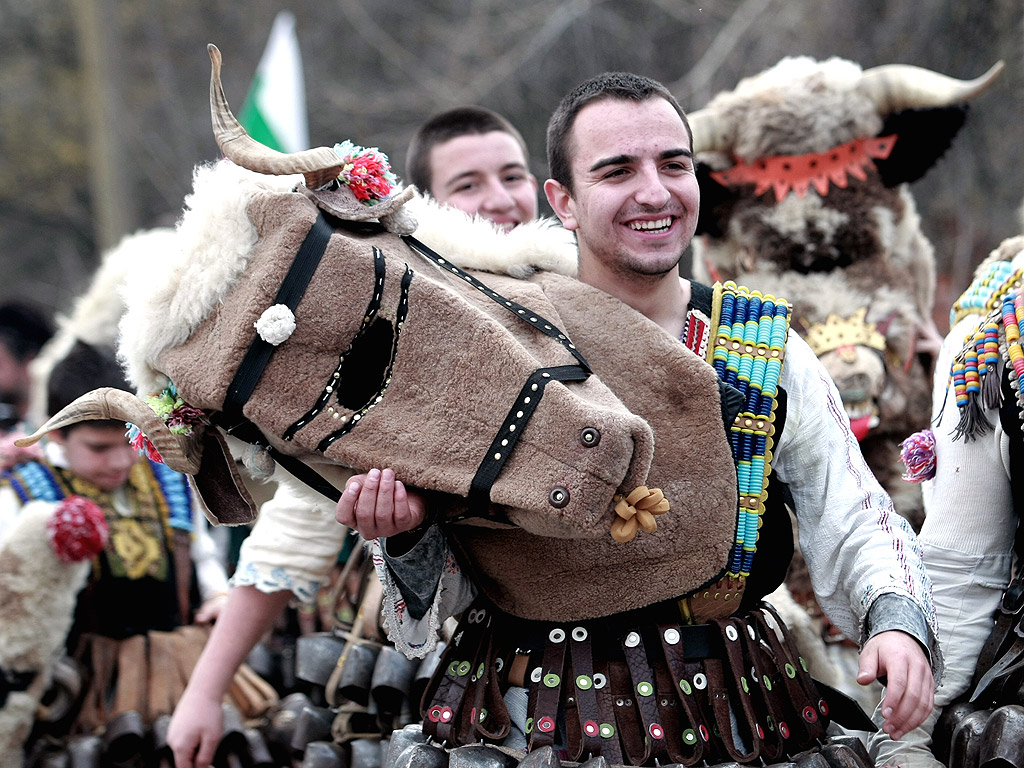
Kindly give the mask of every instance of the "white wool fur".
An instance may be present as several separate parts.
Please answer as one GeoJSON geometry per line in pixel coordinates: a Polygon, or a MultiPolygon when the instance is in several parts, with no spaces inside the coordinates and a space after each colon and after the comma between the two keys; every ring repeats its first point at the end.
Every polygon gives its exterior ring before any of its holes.
{"type": "Polygon", "coordinates": [[[131,270],[126,281],[123,294],[127,309],[120,325],[121,337],[119,351],[129,379],[141,394],[162,391],[168,380],[153,368],[153,363],[164,349],[181,344],[221,300],[244,269],[257,237],[256,231],[245,214],[250,195],[259,190],[289,191],[301,177],[294,176],[278,177],[258,175],[223,160],[215,164],[197,166],[193,174],[194,190],[185,200],[185,212],[176,230],[177,242],[162,270],[131,270]]]}
{"type": "MultiPolygon", "coordinates": [[[[253,173],[224,160],[216,164],[199,166],[194,172],[194,191],[185,199],[186,209],[176,231],[177,245],[167,255],[163,269],[131,269],[122,292],[128,309],[121,322],[119,352],[130,381],[142,395],[166,388],[167,380],[153,365],[163,350],[181,344],[216,307],[246,267],[258,234],[246,215],[248,200],[259,191],[288,192],[302,177],[272,177],[253,173]]],[[[466,268],[524,276],[537,269],[576,274],[576,250],[573,236],[549,219],[522,225],[507,234],[489,222],[424,198],[414,198],[403,207],[419,222],[414,236],[455,263],[466,268]]]]}
{"type": "MultiPolygon", "coordinates": [[[[59,560],[50,546],[46,525],[57,505],[53,502],[33,501],[25,505],[0,544],[0,608],[3,618],[0,622],[0,667],[9,671],[31,671],[43,675],[30,688],[41,692],[48,686],[53,662],[61,653],[72,623],[77,596],[89,576],[91,561],[67,564],[59,560]]],[[[36,700],[28,692],[9,695],[6,705],[0,711],[0,752],[4,757],[3,765],[20,765],[21,744],[27,736],[36,710],[36,700]]]]}
{"type": "Polygon", "coordinates": [[[70,350],[77,339],[90,344],[113,348],[117,340],[119,322],[124,311],[121,288],[129,271],[136,269],[154,274],[159,272],[167,254],[176,241],[173,227],[161,227],[148,230],[141,230],[126,236],[113,248],[104,253],[99,267],[93,276],[86,291],[75,300],[70,315],[57,315],[57,332],[31,363],[32,387],[29,423],[41,423],[48,415],[46,405],[46,386],[51,370],[70,350]]]}
{"type": "Polygon", "coordinates": [[[822,152],[856,138],[876,135],[883,122],[871,100],[855,88],[862,74],[861,67],[854,62],[834,57],[822,62],[803,56],[785,58],[769,69],[740,81],[732,91],[719,94],[708,105],[707,110],[728,115],[733,132],[732,151],[736,156],[750,161],[763,156],[822,152]]]}

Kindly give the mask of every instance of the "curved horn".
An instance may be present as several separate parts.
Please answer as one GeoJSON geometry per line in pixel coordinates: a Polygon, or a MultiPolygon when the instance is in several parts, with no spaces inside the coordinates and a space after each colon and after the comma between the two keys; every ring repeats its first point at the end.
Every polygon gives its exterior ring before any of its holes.
{"type": "Polygon", "coordinates": [[[1004,62],[1000,60],[981,76],[973,80],[961,80],[937,73],[927,69],[908,65],[885,65],[872,68],[863,72],[857,89],[871,99],[880,114],[885,115],[905,109],[918,108],[938,108],[967,102],[990,86],[998,77],[1004,68],[1004,62]]]}
{"type": "Polygon", "coordinates": [[[733,141],[733,135],[732,125],[718,113],[707,108],[686,114],[693,136],[693,155],[704,152],[727,151],[731,149],[733,141]]]}
{"type": "Polygon", "coordinates": [[[327,146],[291,153],[282,153],[265,146],[251,138],[230,110],[222,85],[220,76],[222,56],[219,50],[214,44],[207,44],[211,61],[210,104],[214,135],[218,145],[225,156],[237,165],[255,172],[271,175],[285,175],[301,173],[305,176],[307,188],[316,189],[336,178],[342,169],[341,159],[335,151],[327,146]]]}
{"type": "Polygon", "coordinates": [[[52,417],[32,435],[15,440],[17,446],[26,447],[35,443],[48,433],[83,421],[113,419],[123,420],[137,426],[147,436],[157,449],[167,466],[177,471],[188,474],[196,474],[200,468],[201,450],[197,439],[173,434],[159,416],[144,402],[131,393],[124,390],[107,387],[90,391],[78,398],[52,417]]]}

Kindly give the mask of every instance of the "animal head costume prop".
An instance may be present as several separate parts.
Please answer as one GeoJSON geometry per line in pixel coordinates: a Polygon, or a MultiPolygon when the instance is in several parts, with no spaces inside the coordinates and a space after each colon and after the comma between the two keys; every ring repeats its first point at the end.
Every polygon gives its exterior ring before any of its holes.
{"type": "MultiPolygon", "coordinates": [[[[522,264],[574,263],[574,248],[562,230],[549,224],[523,226],[508,234],[454,212],[427,205],[410,189],[391,189],[379,154],[346,145],[282,155],[254,142],[231,115],[219,80],[220,54],[212,45],[211,108],[216,139],[227,160],[198,169],[177,233],[178,245],[161,274],[130,274],[119,350],[134,384],[149,400],[110,390],[93,392],[50,420],[32,439],[76,420],[118,417],[137,425],[170,467],[189,474],[218,522],[241,523],[254,518],[223,448],[224,431],[256,444],[300,477],[312,469],[390,467],[410,485],[451,495],[457,517],[468,518],[474,530],[530,539],[526,549],[551,563],[573,538],[599,542],[609,595],[617,592],[616,563],[643,570],[651,589],[578,609],[581,615],[620,610],[687,593],[721,575],[736,533],[736,473],[723,428],[717,380],[712,368],[649,320],[606,294],[562,275],[544,272],[527,279],[470,271],[482,242],[499,251],[517,250],[518,266],[505,271],[527,274],[522,264]],[[703,518],[660,515],[656,529],[623,543],[610,536],[618,501],[645,485],[660,487],[667,498],[699,504],[703,518]],[[685,539],[699,555],[692,569],[678,568],[678,542],[685,539]],[[711,449],[696,437],[704,431],[724,435],[711,449]],[[453,222],[460,235],[429,236],[453,222]],[[694,477],[681,466],[706,468],[707,476],[694,477]]],[[[544,607],[519,605],[526,588],[502,602],[539,618],[544,607]]],[[[336,497],[336,489],[320,481],[319,489],[336,497]]]]}
{"type": "Polygon", "coordinates": [[[927,418],[927,372],[913,358],[917,338],[940,339],[932,323],[935,275],[933,248],[923,234],[907,183],[920,179],[945,151],[964,121],[967,103],[994,82],[1004,66],[1001,61],[976,80],[962,81],[914,66],[890,65],[864,70],[852,62],[836,58],[820,62],[796,56],[738,84],[689,116],[700,167],[702,203],[692,271],[701,280],[733,279],[768,290],[782,290],[794,302],[794,326],[803,330],[839,387],[855,430],[861,438],[874,428],[905,435],[907,424],[897,417],[915,409],[927,418]],[[882,402],[891,396],[897,401],[888,406],[882,402]]]}

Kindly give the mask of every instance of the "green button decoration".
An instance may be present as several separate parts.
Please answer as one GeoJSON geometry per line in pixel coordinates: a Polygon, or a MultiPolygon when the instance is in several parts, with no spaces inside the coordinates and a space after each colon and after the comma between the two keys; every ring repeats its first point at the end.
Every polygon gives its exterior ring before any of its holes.
{"type": "Polygon", "coordinates": [[[805,659],[801,656],[797,658],[799,658],[799,662],[804,672],[808,672],[808,668],[805,659]]]}
{"type": "Polygon", "coordinates": [[[762,676],[762,680],[767,691],[772,691],[773,685],[770,678],[766,676],[762,676]]]}
{"type": "Polygon", "coordinates": [[[649,682],[644,681],[637,684],[637,691],[640,696],[646,697],[652,695],[654,690],[653,685],[649,682]]]}
{"type": "Polygon", "coordinates": [[[683,692],[688,695],[692,693],[692,688],[689,682],[685,680],[680,680],[679,685],[680,688],[683,692]]]}
{"type": "Polygon", "coordinates": [[[684,743],[688,745],[694,745],[697,741],[697,736],[696,732],[692,729],[686,729],[682,735],[682,739],[684,743]]]}
{"type": "Polygon", "coordinates": [[[579,675],[576,679],[576,685],[578,689],[583,690],[589,690],[593,686],[593,682],[591,678],[585,675],[579,675]]]}
{"type": "Polygon", "coordinates": [[[747,680],[745,676],[740,678],[741,687],[745,693],[749,693],[749,688],[747,680]]]}
{"type": "Polygon", "coordinates": [[[599,735],[603,738],[609,739],[615,735],[615,729],[611,724],[607,723],[602,723],[599,727],[599,735]]]}
{"type": "Polygon", "coordinates": [[[477,670],[477,679],[483,679],[485,671],[485,666],[483,663],[479,663],[477,670]]]}
{"type": "Polygon", "coordinates": [[[463,676],[467,675],[471,669],[471,663],[468,661],[464,661],[458,664],[458,675],[463,676]]]}
{"type": "Polygon", "coordinates": [[[560,682],[560,678],[559,675],[553,673],[549,673],[544,676],[543,681],[545,685],[550,688],[554,688],[558,686],[560,682]]]}
{"type": "Polygon", "coordinates": [[[525,733],[529,734],[533,731],[534,720],[532,717],[528,717],[526,721],[525,728],[525,733]]]}
{"type": "Polygon", "coordinates": [[[791,663],[787,662],[784,667],[786,675],[790,678],[795,678],[796,672],[795,667],[791,663]]]}
{"type": "Polygon", "coordinates": [[[454,661],[449,664],[448,670],[449,674],[453,676],[458,676],[458,661],[454,661]]]}

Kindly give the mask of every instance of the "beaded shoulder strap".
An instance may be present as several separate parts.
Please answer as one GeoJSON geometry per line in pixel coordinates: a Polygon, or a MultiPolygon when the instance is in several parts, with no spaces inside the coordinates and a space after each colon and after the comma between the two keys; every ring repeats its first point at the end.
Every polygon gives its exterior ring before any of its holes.
{"type": "Polygon", "coordinates": [[[33,500],[50,501],[59,501],[65,498],[70,492],[63,480],[49,465],[39,462],[27,462],[0,473],[0,479],[14,490],[22,504],[33,500]]]}
{"type": "Polygon", "coordinates": [[[790,320],[790,306],[785,300],[741,287],[731,281],[714,285],[712,313],[713,344],[709,345],[707,357],[722,381],[738,389],[744,397],[744,406],[731,425],[730,442],[737,469],[739,492],[737,535],[729,557],[727,576],[738,578],[748,576],[754,556],[761,516],[764,512],[768,480],[771,467],[776,402],[790,320]]]}
{"type": "Polygon", "coordinates": [[[971,313],[984,313],[984,317],[965,338],[963,348],[955,357],[951,366],[947,389],[952,385],[960,418],[953,432],[954,440],[963,437],[967,442],[989,432],[993,426],[984,415],[985,410],[1000,407],[1000,379],[1005,365],[1011,386],[1017,397],[1016,406],[1020,420],[1024,420],[1024,396],[1021,392],[1021,379],[1024,374],[1024,350],[1022,346],[1020,325],[1024,322],[1024,296],[1021,289],[1024,270],[1014,270],[1010,262],[1000,261],[992,264],[980,275],[954,305],[950,322],[956,322],[971,313]]]}

